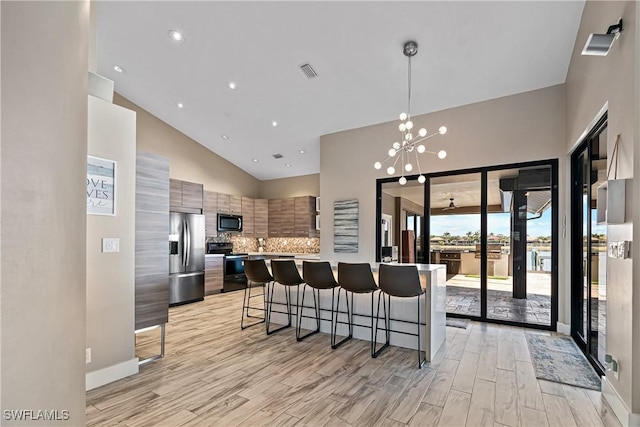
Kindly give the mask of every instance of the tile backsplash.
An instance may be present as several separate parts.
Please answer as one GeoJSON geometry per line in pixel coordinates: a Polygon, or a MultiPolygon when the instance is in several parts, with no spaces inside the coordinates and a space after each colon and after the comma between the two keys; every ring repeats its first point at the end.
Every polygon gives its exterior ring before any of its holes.
{"type": "MultiPolygon", "coordinates": [[[[265,238],[263,241],[263,252],[302,253],[314,254],[320,252],[319,238],[265,238]]],[[[233,236],[228,239],[233,243],[233,248],[234,252],[258,252],[258,238],[249,238],[237,236],[233,236]]]]}

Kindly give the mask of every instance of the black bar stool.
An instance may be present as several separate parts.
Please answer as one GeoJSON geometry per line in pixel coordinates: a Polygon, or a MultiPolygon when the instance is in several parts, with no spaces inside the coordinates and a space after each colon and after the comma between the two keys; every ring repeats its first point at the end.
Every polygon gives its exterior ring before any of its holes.
{"type": "Polygon", "coordinates": [[[290,289],[295,286],[298,293],[299,290],[299,285],[304,282],[299,273],[294,260],[271,260],[271,269],[274,279],[271,283],[271,288],[268,292],[269,296],[269,300],[267,309],[266,324],[266,331],[267,335],[271,334],[291,326],[291,300],[290,289]],[[285,294],[287,310],[288,323],[274,330],[270,330],[270,322],[272,310],[274,286],[276,282],[285,286],[285,294]]]}
{"type": "MultiPolygon", "coordinates": [[[[320,290],[332,289],[332,299],[331,306],[333,311],[334,298],[335,294],[335,288],[339,286],[335,279],[331,266],[329,262],[317,262],[303,261],[303,277],[305,283],[302,290],[302,303],[298,302],[296,333],[297,342],[309,336],[320,332],[321,321],[320,310],[320,290]],[[304,305],[305,290],[307,286],[311,287],[314,300],[314,304],[316,324],[316,329],[304,335],[301,335],[301,324],[304,305]],[[316,291],[318,296],[316,301],[316,291]]],[[[332,327],[333,325],[333,315],[332,317],[332,327]]]]}
{"type": "Polygon", "coordinates": [[[338,265],[338,278],[339,286],[337,302],[335,310],[335,322],[333,322],[333,310],[332,313],[332,324],[331,343],[333,350],[353,337],[353,294],[356,293],[360,294],[371,293],[371,346],[372,356],[374,351],[373,336],[373,317],[374,293],[378,288],[373,277],[371,266],[367,263],[344,263],[340,262],[338,265]],[[336,343],[336,334],[340,303],[340,293],[344,289],[347,308],[347,315],[349,332],[347,337],[336,343]],[[351,294],[351,306],[350,308],[348,295],[349,291],[351,294]]]}
{"type": "Polygon", "coordinates": [[[269,272],[265,262],[262,258],[257,260],[244,260],[244,270],[248,280],[247,286],[244,291],[241,325],[241,330],[265,322],[266,317],[264,314],[266,307],[266,300],[265,285],[266,285],[274,280],[269,272]],[[259,310],[263,311],[263,315],[260,321],[245,326],[244,323],[245,317],[258,317],[256,316],[251,316],[248,309],[259,310]],[[263,308],[261,309],[250,305],[251,298],[260,297],[258,296],[263,296],[263,308]],[[251,296],[251,290],[255,287],[261,287],[263,291],[262,294],[251,296]]]}
{"type": "Polygon", "coordinates": [[[418,333],[409,335],[416,335],[418,340],[418,367],[422,368],[426,361],[426,351],[424,358],[422,358],[420,332],[420,303],[421,297],[425,292],[421,285],[416,265],[409,265],[405,266],[399,265],[391,265],[381,264],[379,270],[379,285],[381,292],[378,297],[377,314],[373,336],[373,357],[377,357],[381,352],[389,346],[390,342],[390,326],[391,296],[405,298],[418,297],[417,310],[417,319],[418,333]],[[379,349],[375,350],[377,346],[377,333],[381,296],[383,299],[384,313],[384,317],[386,336],[385,344],[379,349]],[[385,304],[383,293],[387,296],[387,301],[385,304]]]}

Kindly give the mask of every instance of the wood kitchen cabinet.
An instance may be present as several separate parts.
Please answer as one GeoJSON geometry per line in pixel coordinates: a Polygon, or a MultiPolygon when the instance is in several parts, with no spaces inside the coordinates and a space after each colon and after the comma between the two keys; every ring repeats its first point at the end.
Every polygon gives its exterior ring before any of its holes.
{"type": "Polygon", "coordinates": [[[208,295],[222,292],[223,288],[224,272],[224,256],[205,256],[205,295],[208,295]]]}
{"type": "Polygon", "coordinates": [[[218,198],[218,193],[210,191],[204,191],[203,209],[203,213],[205,216],[205,236],[210,237],[217,237],[217,220],[218,206],[217,202],[218,198]]]}
{"type": "Polygon", "coordinates": [[[269,236],[269,199],[254,199],[254,229],[255,237],[260,237],[265,238],[269,236]]]}
{"type": "Polygon", "coordinates": [[[282,222],[282,199],[268,199],[268,233],[269,237],[282,237],[282,232],[281,228],[282,222]]]}
{"type": "Polygon", "coordinates": [[[136,165],[135,236],[135,330],[168,323],[169,291],[169,254],[168,247],[170,196],[173,190],[169,182],[169,160],[153,154],[138,152],[136,158],[136,165]]]}
{"type": "Polygon", "coordinates": [[[295,233],[295,198],[286,198],[281,200],[281,237],[293,237],[295,233]]]}
{"type": "Polygon", "coordinates": [[[295,207],[295,219],[294,217],[295,230],[294,235],[297,237],[317,237],[317,231],[315,226],[316,206],[315,197],[309,196],[302,196],[300,197],[295,197],[294,201],[295,207]]]}
{"type": "Polygon", "coordinates": [[[203,185],[201,184],[173,179],[170,179],[170,189],[169,193],[170,199],[170,207],[172,211],[190,213],[201,213],[203,208],[203,185]]]}
{"type": "Polygon", "coordinates": [[[217,212],[220,213],[226,214],[230,214],[230,195],[221,193],[217,193],[217,212]]]}
{"type": "Polygon", "coordinates": [[[229,213],[233,215],[241,215],[243,214],[242,207],[242,199],[244,199],[240,196],[235,196],[231,195],[230,198],[229,209],[229,213]]]}
{"type": "Polygon", "coordinates": [[[243,230],[242,235],[245,237],[255,237],[255,218],[254,214],[255,204],[254,199],[247,197],[241,197],[241,210],[243,218],[243,230]]]}

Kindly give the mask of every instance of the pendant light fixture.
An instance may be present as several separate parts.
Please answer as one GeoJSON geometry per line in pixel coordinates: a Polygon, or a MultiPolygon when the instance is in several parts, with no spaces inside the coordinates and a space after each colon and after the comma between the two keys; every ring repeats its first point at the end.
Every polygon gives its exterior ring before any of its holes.
{"type": "Polygon", "coordinates": [[[432,151],[428,151],[422,142],[436,135],[444,135],[447,131],[446,126],[440,126],[437,132],[429,134],[426,128],[420,128],[414,136],[414,124],[411,118],[410,107],[411,109],[411,58],[418,53],[418,44],[414,41],[409,41],[404,44],[403,53],[408,59],[408,104],[406,113],[401,113],[399,117],[401,122],[398,127],[401,136],[399,141],[394,142],[388,152],[388,157],[383,161],[374,163],[375,169],[381,169],[384,163],[391,159],[395,158],[394,164],[387,168],[387,173],[393,176],[396,172],[396,165],[401,164],[399,183],[404,186],[408,180],[404,177],[405,172],[412,172],[414,169],[414,165],[411,161],[411,155],[413,154],[419,175],[418,180],[419,183],[424,183],[426,179],[421,171],[418,154],[427,153],[437,155],[439,159],[444,159],[447,155],[446,151],[441,150],[437,153],[432,151]]]}

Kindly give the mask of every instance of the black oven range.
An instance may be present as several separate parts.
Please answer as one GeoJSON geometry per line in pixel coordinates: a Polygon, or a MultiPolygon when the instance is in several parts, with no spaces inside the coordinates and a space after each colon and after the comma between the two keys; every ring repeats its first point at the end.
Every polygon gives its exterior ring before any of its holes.
{"type": "Polygon", "coordinates": [[[209,242],[207,245],[207,254],[224,254],[224,273],[223,292],[228,292],[238,290],[242,290],[246,288],[247,282],[243,264],[244,260],[248,259],[248,253],[234,253],[232,244],[229,242],[209,242]]]}

